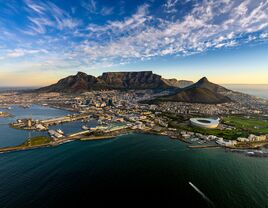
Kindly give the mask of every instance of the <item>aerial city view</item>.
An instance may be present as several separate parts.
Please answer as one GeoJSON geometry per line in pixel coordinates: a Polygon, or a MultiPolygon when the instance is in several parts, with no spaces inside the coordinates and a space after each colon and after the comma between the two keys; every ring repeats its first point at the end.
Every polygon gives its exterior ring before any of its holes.
{"type": "Polygon", "coordinates": [[[100,205],[107,204],[127,207],[145,202],[155,206],[164,203],[164,207],[192,207],[239,208],[268,208],[268,0],[114,0],[0,0],[0,191],[0,207],[6,208],[35,207],[64,207],[72,204],[76,207],[87,207],[96,202],[100,205]]]}

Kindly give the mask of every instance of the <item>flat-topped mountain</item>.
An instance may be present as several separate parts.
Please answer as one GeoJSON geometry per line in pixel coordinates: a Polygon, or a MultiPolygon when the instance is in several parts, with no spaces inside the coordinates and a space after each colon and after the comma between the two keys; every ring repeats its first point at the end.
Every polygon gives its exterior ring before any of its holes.
{"type": "Polygon", "coordinates": [[[171,95],[159,97],[155,100],[158,101],[163,101],[184,102],[195,103],[212,104],[216,104],[229,102],[233,101],[228,97],[222,94],[231,91],[219,85],[209,82],[207,78],[205,77],[204,77],[194,84],[189,86],[182,89],[177,90],[177,92],[171,95]]]}
{"type": "Polygon", "coordinates": [[[166,84],[162,81],[161,75],[154,74],[150,71],[142,71],[140,72],[111,72],[103,73],[102,76],[97,77],[102,80],[107,84],[105,85],[109,88],[116,89],[149,89],[162,88],[166,88],[170,86],[166,84]]]}
{"type": "Polygon", "coordinates": [[[38,89],[37,92],[55,92],[74,93],[78,93],[95,90],[101,90],[116,89],[120,90],[131,89],[165,89],[170,88],[184,87],[190,84],[190,81],[181,81],[174,79],[170,80],[162,78],[160,75],[155,74],[151,71],[141,71],[139,72],[107,72],[98,77],[95,77],[82,72],[79,72],[75,75],[64,78],[60,80],[55,84],[45,87],[38,89]]]}

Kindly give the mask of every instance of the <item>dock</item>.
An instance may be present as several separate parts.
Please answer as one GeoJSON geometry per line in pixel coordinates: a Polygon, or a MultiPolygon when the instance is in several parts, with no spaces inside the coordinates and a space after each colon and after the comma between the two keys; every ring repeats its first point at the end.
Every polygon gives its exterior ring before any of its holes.
{"type": "Polygon", "coordinates": [[[221,146],[217,145],[191,145],[187,147],[194,149],[198,149],[213,148],[221,148],[221,146]]]}
{"type": "Polygon", "coordinates": [[[71,115],[60,117],[44,120],[41,120],[40,123],[46,126],[54,125],[57,124],[66,122],[70,122],[80,120],[86,119],[90,116],[87,114],[78,114],[76,115],[71,115]]]}

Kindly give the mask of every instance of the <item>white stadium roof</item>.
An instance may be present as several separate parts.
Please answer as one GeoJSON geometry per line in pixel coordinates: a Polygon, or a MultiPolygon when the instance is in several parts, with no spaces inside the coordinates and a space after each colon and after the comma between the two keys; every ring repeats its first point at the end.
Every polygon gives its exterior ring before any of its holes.
{"type": "Polygon", "coordinates": [[[191,118],[190,121],[192,125],[203,128],[217,128],[219,124],[219,119],[203,118],[191,118]]]}

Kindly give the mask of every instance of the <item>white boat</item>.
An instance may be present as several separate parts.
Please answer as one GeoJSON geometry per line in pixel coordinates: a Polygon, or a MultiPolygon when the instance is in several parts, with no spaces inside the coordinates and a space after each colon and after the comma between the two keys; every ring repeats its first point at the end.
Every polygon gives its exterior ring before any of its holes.
{"type": "Polygon", "coordinates": [[[82,127],[83,130],[89,130],[90,128],[84,125],[82,127]]]}
{"type": "Polygon", "coordinates": [[[60,129],[56,130],[58,133],[63,135],[65,133],[60,129]]]}
{"type": "Polygon", "coordinates": [[[74,141],[72,140],[65,140],[60,142],[59,143],[59,144],[63,144],[68,143],[74,141]]]}
{"type": "Polygon", "coordinates": [[[267,157],[268,156],[268,152],[259,150],[255,150],[257,151],[247,151],[246,154],[248,156],[265,157],[267,157]]]}

